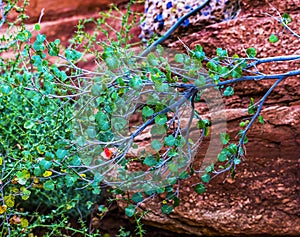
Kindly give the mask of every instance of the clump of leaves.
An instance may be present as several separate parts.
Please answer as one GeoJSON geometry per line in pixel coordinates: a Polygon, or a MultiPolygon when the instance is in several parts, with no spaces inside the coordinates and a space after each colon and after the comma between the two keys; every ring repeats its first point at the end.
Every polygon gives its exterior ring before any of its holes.
{"type": "MultiPolygon", "coordinates": [[[[49,42],[46,35],[38,33],[42,25],[35,24],[36,36],[21,23],[16,34],[0,39],[5,46],[0,48],[3,53],[12,53],[14,57],[0,58],[1,73],[0,78],[0,167],[2,171],[0,181],[0,216],[4,221],[1,226],[3,235],[18,236],[17,233],[32,234],[41,227],[48,229],[52,228],[51,234],[62,235],[64,228],[71,232],[91,236],[95,235],[80,220],[81,230],[71,228],[68,224],[70,215],[84,217],[93,205],[93,199],[101,194],[101,187],[111,186],[111,194],[126,202],[125,215],[136,219],[138,236],[144,235],[141,220],[144,213],[139,208],[142,203],[156,196],[160,195],[164,197],[161,203],[161,212],[169,215],[180,203],[179,193],[180,183],[197,173],[200,181],[192,186],[199,195],[206,191],[206,184],[215,176],[228,171],[233,176],[244,155],[244,145],[248,143],[247,132],[256,119],[263,124],[264,120],[260,113],[266,98],[280,82],[294,73],[276,74],[276,81],[260,101],[256,102],[251,97],[247,111],[251,119],[240,122],[241,129],[237,136],[237,143],[227,132],[222,132],[219,138],[222,148],[215,161],[199,171],[192,160],[202,139],[210,134],[212,122],[202,118],[200,113],[195,107],[195,103],[201,101],[206,89],[218,88],[224,97],[234,95],[234,86],[237,82],[275,78],[258,72],[256,65],[273,60],[278,63],[281,59],[260,60],[254,47],[246,49],[244,57],[229,54],[226,49],[217,48],[215,57],[208,58],[200,44],[186,53],[179,53],[170,59],[161,46],[157,46],[155,52],[136,54],[130,50],[131,30],[136,22],[136,16],[130,9],[130,3],[125,14],[113,7],[121,16],[111,15],[112,10],[97,19],[87,19],[79,22],[75,36],[70,40],[71,44],[65,49],[58,39],[49,42]],[[94,71],[78,67],[87,53],[93,54],[98,68],[94,71]],[[22,208],[29,203],[34,207],[42,204],[48,208],[42,216],[32,210],[22,212],[22,208]],[[149,149],[141,149],[138,142],[139,136],[146,133],[150,134],[149,149]],[[110,27],[105,20],[112,17],[121,21],[121,28],[117,30],[110,27]],[[90,35],[84,31],[86,23],[94,25],[95,29],[90,35]],[[139,124],[133,124],[130,118],[139,115],[139,124]],[[194,140],[190,135],[192,130],[197,131],[198,137],[194,140]],[[99,37],[104,35],[109,39],[99,41],[99,37]],[[242,76],[245,69],[250,76],[242,76]],[[139,155],[132,155],[137,149],[139,155]],[[116,34],[111,38],[111,31],[116,34]]],[[[3,16],[4,22],[7,11],[17,7],[15,2],[9,1],[11,5],[7,4],[3,16]]],[[[288,15],[283,15],[283,22],[286,26],[291,20],[288,15]]],[[[127,231],[120,229],[120,236],[130,235],[127,231]]],[[[101,206],[102,215],[108,211],[107,207],[101,206]]],[[[269,40],[273,43],[277,40],[274,34],[269,40]]],[[[22,12],[19,19],[21,22],[26,18],[22,12]]]]}

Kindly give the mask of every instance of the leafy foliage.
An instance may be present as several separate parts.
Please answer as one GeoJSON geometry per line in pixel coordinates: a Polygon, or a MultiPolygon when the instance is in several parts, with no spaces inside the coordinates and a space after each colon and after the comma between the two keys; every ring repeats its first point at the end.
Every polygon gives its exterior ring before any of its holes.
{"type": "MultiPolygon", "coordinates": [[[[5,7],[0,26],[4,24],[8,12],[16,8],[20,14],[17,21],[7,25],[7,32],[13,26],[19,30],[15,35],[7,34],[1,38],[1,53],[11,53],[11,57],[0,57],[0,74],[0,167],[1,171],[0,186],[0,204],[1,234],[12,236],[31,236],[42,228],[51,235],[62,236],[65,230],[86,236],[98,236],[97,232],[89,229],[83,220],[98,200],[103,187],[111,186],[110,193],[114,198],[119,197],[126,203],[125,216],[136,219],[138,235],[144,235],[141,220],[144,214],[139,208],[142,203],[161,194],[165,197],[161,205],[161,212],[168,215],[180,204],[179,192],[180,182],[189,178],[195,174],[199,174],[198,182],[193,185],[195,192],[201,195],[206,191],[206,184],[215,176],[228,171],[234,177],[236,166],[240,164],[244,156],[244,145],[248,143],[247,133],[256,119],[263,125],[264,120],[260,113],[265,100],[277,84],[289,76],[288,72],[278,76],[277,80],[260,101],[256,103],[252,97],[248,107],[249,120],[240,121],[241,131],[237,134],[238,142],[229,134],[223,131],[218,139],[223,147],[216,160],[202,170],[198,170],[194,163],[193,158],[203,138],[209,135],[212,128],[212,121],[202,118],[195,104],[205,98],[205,91],[211,88],[220,89],[225,97],[234,95],[234,84],[244,80],[275,79],[267,76],[263,78],[255,65],[280,59],[260,60],[257,56],[258,52],[253,48],[247,48],[245,57],[229,54],[226,49],[217,48],[215,57],[208,58],[200,44],[186,53],[177,53],[170,59],[162,47],[158,45],[156,51],[136,56],[130,48],[130,31],[136,22],[136,15],[130,9],[129,3],[126,14],[121,13],[121,28],[114,31],[114,38],[109,35],[113,29],[106,23],[107,18],[117,17],[108,13],[102,13],[101,18],[81,20],[77,27],[77,31],[68,47],[64,48],[59,39],[48,41],[47,36],[39,33],[41,27],[40,22],[34,25],[35,35],[24,26],[26,1],[21,7],[11,0],[5,7]],[[98,67],[94,72],[78,67],[79,63],[84,61],[86,54],[93,54],[98,67]],[[142,149],[137,141],[145,134],[151,136],[148,149],[142,149]],[[75,216],[81,228],[73,228],[68,225],[69,219],[75,216]],[[93,33],[87,34],[84,29],[87,23],[94,26],[93,33]],[[134,124],[130,116],[139,116],[138,124],[134,124]],[[197,131],[198,137],[192,140],[192,130],[197,131]],[[44,206],[47,210],[42,213],[39,206],[44,206]],[[25,207],[29,206],[35,207],[34,211],[25,207]],[[246,70],[250,76],[243,76],[246,70]],[[136,167],[135,172],[131,171],[131,167],[136,167]],[[98,40],[106,36],[107,40],[98,40]]],[[[282,22],[285,28],[292,20],[288,14],[283,14],[282,22]]],[[[100,205],[98,210],[102,216],[110,210],[104,205],[100,205]]],[[[130,233],[121,228],[118,236],[129,236],[130,233]]],[[[278,42],[278,37],[274,34],[268,39],[272,43],[278,42]]]]}

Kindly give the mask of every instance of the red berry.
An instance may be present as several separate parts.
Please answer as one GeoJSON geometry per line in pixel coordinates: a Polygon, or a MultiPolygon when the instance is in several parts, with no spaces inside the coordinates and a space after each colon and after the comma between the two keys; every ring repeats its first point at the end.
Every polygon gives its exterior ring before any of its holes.
{"type": "Polygon", "coordinates": [[[104,153],[107,158],[110,159],[112,155],[112,151],[108,148],[106,146],[104,149],[104,153]]]}

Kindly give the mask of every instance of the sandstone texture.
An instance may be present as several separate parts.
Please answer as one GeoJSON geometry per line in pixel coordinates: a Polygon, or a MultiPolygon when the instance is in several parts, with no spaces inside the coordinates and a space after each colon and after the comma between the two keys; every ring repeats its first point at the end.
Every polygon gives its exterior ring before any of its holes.
{"type": "Polygon", "coordinates": [[[43,18],[45,22],[58,19],[63,20],[63,18],[66,18],[78,15],[88,15],[97,13],[101,10],[107,10],[110,4],[114,4],[116,5],[123,2],[129,2],[125,0],[87,0],[83,1],[67,0],[60,0],[62,1],[54,0],[50,0],[46,1],[40,0],[31,0],[28,7],[26,9],[26,14],[30,16],[30,20],[29,18],[28,21],[33,23],[37,22],[43,8],[45,14],[43,18]]]}
{"type": "MultiPolygon", "coordinates": [[[[147,218],[147,223],[181,233],[189,233],[195,236],[269,236],[300,235],[300,208],[299,189],[300,173],[299,169],[300,153],[300,76],[289,78],[282,82],[270,95],[265,103],[262,114],[266,122],[262,125],[256,123],[249,132],[246,158],[238,168],[236,178],[232,180],[226,176],[220,176],[213,180],[207,187],[208,192],[201,196],[195,194],[191,185],[200,180],[195,177],[181,184],[180,198],[182,198],[181,205],[168,217],[155,210],[158,200],[152,202],[147,205],[154,210],[147,218]]],[[[169,47],[185,50],[182,43],[191,48],[198,44],[202,45],[208,56],[215,55],[215,48],[226,48],[231,56],[235,53],[245,56],[245,51],[249,46],[257,49],[258,57],[268,57],[300,53],[300,39],[293,36],[287,31],[282,32],[282,26],[269,15],[279,18],[278,13],[289,13],[293,19],[290,27],[299,34],[300,16],[300,0],[277,1],[258,1],[242,0],[242,11],[237,19],[208,26],[203,29],[195,29],[194,33],[187,36],[180,37],[181,41],[168,41],[169,47]],[[276,44],[272,44],[267,40],[272,33],[279,34],[280,39],[276,44]]],[[[235,96],[225,100],[228,131],[233,138],[238,132],[238,122],[249,117],[245,110],[251,96],[258,102],[274,81],[241,82],[235,86],[235,96]]],[[[266,74],[275,73],[281,73],[300,68],[300,61],[292,63],[270,64],[258,67],[260,71],[266,74]]],[[[200,149],[198,156],[199,160],[205,155],[205,143],[204,149],[200,149]]]]}
{"type": "MultiPolygon", "coordinates": [[[[25,12],[29,17],[26,21],[28,30],[32,30],[35,24],[40,20],[41,28],[40,33],[46,35],[48,40],[60,39],[64,46],[68,46],[68,40],[72,38],[77,29],[77,25],[80,20],[99,17],[99,12],[104,12],[108,10],[111,4],[117,5],[121,9],[124,11],[124,6],[127,4],[128,0],[87,0],[83,1],[71,0],[51,0],[47,1],[39,0],[31,0],[25,12]]],[[[18,13],[14,12],[10,12],[7,19],[14,19],[18,13]]],[[[113,26],[119,25],[119,23],[112,19],[109,23],[113,26]]],[[[142,6],[141,4],[137,6],[137,11],[142,11],[142,6]]],[[[139,30],[137,26],[135,30],[139,30]]],[[[88,31],[88,27],[84,30],[88,31]]],[[[36,32],[32,33],[36,35],[36,32]]]]}

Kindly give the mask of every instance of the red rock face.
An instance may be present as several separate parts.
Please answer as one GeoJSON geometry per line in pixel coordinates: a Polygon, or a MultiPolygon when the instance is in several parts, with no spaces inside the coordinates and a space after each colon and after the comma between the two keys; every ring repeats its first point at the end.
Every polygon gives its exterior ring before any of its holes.
{"type": "MultiPolygon", "coordinates": [[[[248,137],[250,141],[247,145],[247,153],[246,158],[237,170],[237,175],[234,181],[225,176],[216,178],[208,186],[208,192],[201,196],[195,194],[190,186],[199,179],[194,178],[181,184],[181,205],[168,217],[161,215],[159,211],[152,213],[147,220],[151,224],[181,233],[190,233],[196,236],[208,235],[217,236],[226,235],[237,236],[246,235],[250,236],[261,235],[269,236],[300,235],[300,219],[299,186],[300,174],[299,170],[300,152],[300,76],[289,78],[282,82],[271,94],[265,103],[262,114],[266,122],[264,125],[255,124],[249,132],[248,137]]],[[[198,44],[202,45],[208,56],[215,55],[215,49],[219,47],[227,49],[230,55],[236,53],[245,56],[245,49],[252,47],[257,49],[258,57],[267,57],[292,54],[300,54],[300,39],[285,31],[282,35],[282,28],[280,24],[266,14],[279,18],[277,11],[282,14],[288,12],[294,20],[289,27],[299,34],[300,18],[300,0],[278,1],[257,1],[243,0],[242,5],[242,13],[234,20],[212,25],[180,38],[184,43],[192,49],[198,44]],[[272,33],[280,35],[280,39],[276,44],[272,44],[267,40],[272,33]]],[[[259,82],[246,82],[235,86],[235,96],[225,100],[227,111],[228,132],[234,137],[239,132],[238,124],[240,120],[248,117],[245,110],[252,96],[257,102],[274,82],[259,82]]],[[[292,63],[275,64],[271,63],[258,68],[264,73],[280,73],[300,68],[300,61],[292,63]]],[[[180,41],[169,42],[169,47],[185,50],[180,41]]],[[[198,158],[204,157],[206,151],[205,147],[199,151],[198,158]]],[[[149,204],[155,211],[155,202],[149,204]]]]}
{"type": "MultiPolygon", "coordinates": [[[[237,53],[241,55],[245,56],[245,50],[249,47],[253,47],[257,49],[258,57],[268,57],[284,55],[300,54],[300,39],[291,35],[286,31],[281,35],[282,29],[280,24],[270,17],[265,15],[268,14],[278,18],[278,12],[282,14],[286,12],[290,14],[293,20],[290,26],[293,30],[299,34],[300,16],[300,0],[283,1],[250,1],[246,0],[242,2],[242,11],[238,18],[234,20],[210,26],[190,36],[183,37],[181,40],[191,48],[198,44],[202,45],[206,53],[209,55],[215,54],[214,50],[218,47],[228,49],[229,54],[237,53]],[[276,34],[280,34],[280,39],[276,44],[272,44],[267,40],[272,33],[276,34]]],[[[296,159],[300,158],[300,136],[299,123],[300,87],[299,76],[297,77],[292,77],[282,82],[269,97],[265,104],[265,108],[263,112],[267,123],[259,129],[254,127],[250,133],[252,142],[248,146],[248,155],[259,157],[266,157],[270,158],[278,156],[285,158],[296,159]],[[273,147],[267,151],[268,146],[273,147]]],[[[247,103],[246,97],[253,97],[258,99],[263,95],[273,82],[261,82],[245,83],[235,86],[236,95],[226,101],[229,110],[237,108],[244,107],[247,103]]],[[[266,74],[274,74],[281,73],[300,68],[300,61],[292,63],[285,63],[279,64],[271,63],[259,67],[260,71],[266,74]]],[[[181,43],[177,41],[170,44],[173,47],[181,48],[181,43]]],[[[230,112],[228,120],[231,121],[232,112],[230,112]]],[[[238,118],[233,116],[234,120],[238,118]]]]}
{"type": "Polygon", "coordinates": [[[42,8],[45,12],[44,20],[46,21],[56,19],[60,19],[77,15],[91,14],[99,12],[100,10],[104,10],[108,9],[110,3],[117,4],[128,1],[124,0],[87,0],[83,1],[71,0],[60,0],[62,1],[54,0],[49,0],[45,1],[41,0],[31,0],[28,8],[27,8],[26,12],[30,17],[29,22],[36,22],[40,15],[42,8]]]}
{"type": "MultiPolygon", "coordinates": [[[[68,40],[72,38],[77,28],[78,21],[90,18],[92,17],[97,18],[99,17],[99,12],[107,11],[110,7],[111,3],[117,5],[122,11],[126,11],[125,5],[129,0],[87,0],[83,1],[71,0],[50,0],[46,1],[42,0],[31,0],[29,5],[26,9],[26,13],[29,17],[26,22],[29,30],[33,29],[33,25],[37,23],[41,15],[42,10],[43,8],[43,12],[41,20],[41,29],[40,33],[45,34],[50,41],[57,39],[60,39],[63,45],[68,45],[68,40]]],[[[17,14],[16,12],[10,12],[7,18],[11,20],[15,18],[17,14]]],[[[120,25],[118,21],[112,19],[109,23],[112,27],[120,25]]],[[[138,11],[142,12],[144,7],[140,4],[133,7],[138,11]]],[[[139,29],[136,26],[135,32],[136,40],[138,40],[139,29]]],[[[88,28],[84,30],[89,30],[88,28]]]]}

